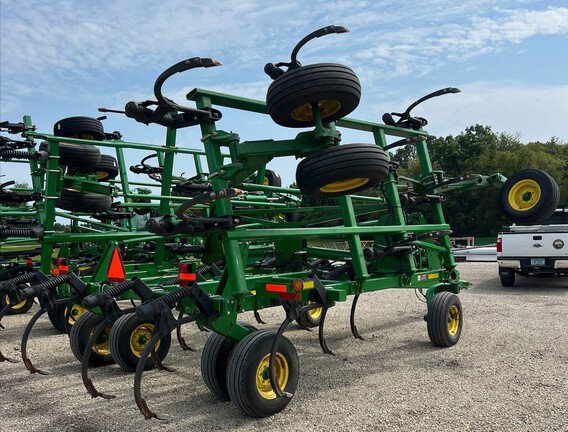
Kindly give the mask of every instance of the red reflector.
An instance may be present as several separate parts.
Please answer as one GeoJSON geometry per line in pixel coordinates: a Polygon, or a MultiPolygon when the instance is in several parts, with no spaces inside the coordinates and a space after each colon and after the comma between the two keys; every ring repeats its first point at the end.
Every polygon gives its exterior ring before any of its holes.
{"type": "Polygon", "coordinates": [[[300,300],[300,294],[298,293],[292,293],[282,292],[284,293],[280,293],[279,296],[281,299],[290,300],[300,300]]]}
{"type": "Polygon", "coordinates": [[[26,266],[31,267],[33,267],[33,260],[28,258],[27,260],[26,258],[26,266]]]}
{"type": "Polygon", "coordinates": [[[57,268],[53,268],[51,272],[51,275],[54,276],[58,276],[59,274],[59,269],[57,268]]]}
{"type": "Polygon", "coordinates": [[[61,266],[65,266],[66,264],[66,259],[64,258],[57,258],[56,263],[57,261],[57,265],[61,267],[61,266]]]}
{"type": "Polygon", "coordinates": [[[189,282],[197,280],[196,279],[196,274],[194,273],[181,273],[179,274],[180,282],[180,286],[184,286],[188,284],[189,282]]]}
{"type": "Polygon", "coordinates": [[[118,248],[115,248],[112,253],[111,259],[109,265],[107,269],[107,277],[109,281],[114,282],[121,282],[125,280],[125,271],[122,259],[118,248]]]}
{"type": "Polygon", "coordinates": [[[266,284],[266,291],[277,292],[286,292],[286,288],[287,289],[286,285],[274,284],[266,284]]]}
{"type": "Polygon", "coordinates": [[[190,263],[180,263],[178,267],[180,273],[192,273],[192,267],[190,263]]]}
{"type": "Polygon", "coordinates": [[[60,275],[64,275],[68,274],[68,266],[64,265],[60,265],[58,270],[60,275]]]}

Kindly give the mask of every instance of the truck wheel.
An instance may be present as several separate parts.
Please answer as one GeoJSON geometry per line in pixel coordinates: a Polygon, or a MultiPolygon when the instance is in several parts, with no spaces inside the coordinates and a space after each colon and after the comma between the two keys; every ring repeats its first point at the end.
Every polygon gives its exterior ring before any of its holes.
{"type": "MultiPolygon", "coordinates": [[[[16,304],[12,304],[8,310],[7,309],[6,315],[12,315],[23,314],[29,311],[33,305],[33,299],[26,299],[21,302],[16,304]]],[[[0,311],[10,304],[10,298],[7,294],[5,295],[0,295],[0,311]]],[[[26,284],[22,284],[17,286],[18,292],[20,293],[29,286],[26,284]]]]}
{"type": "MultiPolygon", "coordinates": [[[[122,367],[124,371],[135,371],[139,361],[148,343],[152,337],[155,326],[153,321],[145,320],[140,318],[134,313],[130,313],[122,316],[115,322],[111,329],[109,339],[111,355],[118,365],[122,367]]],[[[171,333],[160,339],[155,346],[156,355],[161,361],[165,358],[169,350],[171,343],[171,333]]],[[[145,366],[145,370],[149,370],[155,366],[150,354],[145,366]]]]}
{"type": "MultiPolygon", "coordinates": [[[[80,316],[72,327],[69,335],[71,351],[79,361],[82,361],[83,355],[88,342],[94,330],[103,320],[102,316],[89,311],[87,311],[80,316]]],[[[114,361],[110,353],[109,342],[109,337],[111,325],[107,324],[99,337],[96,341],[89,356],[89,366],[101,366],[113,364],[114,361]]]]}
{"type": "Polygon", "coordinates": [[[458,341],[460,337],[463,325],[463,315],[461,303],[457,295],[445,291],[435,294],[428,308],[427,321],[427,328],[429,337],[433,344],[440,347],[449,347],[455,345],[458,341]]]}
{"type": "MultiPolygon", "coordinates": [[[[227,373],[227,386],[230,399],[245,415],[258,418],[271,416],[283,410],[290,401],[291,397],[278,397],[272,388],[268,373],[270,354],[276,333],[272,331],[258,331],[249,334],[238,343],[230,356],[227,373]]],[[[299,362],[297,353],[293,345],[287,338],[283,336],[278,347],[274,364],[274,376],[281,389],[287,393],[294,394],[298,383],[299,373],[299,362]]]]}
{"type": "Polygon", "coordinates": [[[322,121],[331,122],[350,114],[358,105],[361,97],[361,86],[358,78],[352,69],[340,64],[324,63],[303,66],[290,70],[274,80],[268,88],[266,99],[267,110],[274,122],[282,126],[291,127],[310,127],[315,125],[312,109],[312,103],[317,103],[322,121]]]}
{"type": "Polygon", "coordinates": [[[110,208],[112,203],[112,197],[104,195],[92,193],[87,193],[72,189],[65,188],[60,191],[60,196],[56,203],[56,207],[64,210],[88,213],[104,212],[110,208]]]}
{"type": "Polygon", "coordinates": [[[298,165],[296,173],[296,182],[302,193],[312,198],[324,198],[344,196],[377,186],[385,179],[389,171],[389,165],[385,152],[375,144],[346,144],[322,150],[309,155],[302,161],[298,165]]]}
{"type": "Polygon", "coordinates": [[[57,136],[83,139],[90,140],[101,141],[105,139],[105,135],[104,128],[100,120],[90,117],[76,116],[63,119],[54,124],[54,135],[57,136]]]}
{"type": "Polygon", "coordinates": [[[507,269],[499,267],[499,270],[500,280],[503,287],[510,287],[514,286],[515,280],[515,271],[511,269],[507,269]]]}
{"type": "MultiPolygon", "coordinates": [[[[227,388],[227,373],[228,359],[236,344],[232,339],[217,333],[212,333],[208,338],[203,348],[201,359],[201,372],[204,382],[211,392],[222,400],[230,400],[227,388]]],[[[257,331],[256,328],[248,324],[241,324],[253,331],[257,331]]]]}
{"type": "Polygon", "coordinates": [[[558,206],[560,198],[560,193],[559,188],[555,180],[544,171],[532,169],[523,169],[515,173],[507,179],[501,188],[499,194],[499,203],[502,213],[513,222],[522,225],[534,225],[550,217],[558,206]]]}

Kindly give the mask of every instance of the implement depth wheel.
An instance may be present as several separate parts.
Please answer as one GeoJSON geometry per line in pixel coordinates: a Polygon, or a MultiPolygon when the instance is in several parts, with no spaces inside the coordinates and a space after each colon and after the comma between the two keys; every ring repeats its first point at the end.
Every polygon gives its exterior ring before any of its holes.
{"type": "Polygon", "coordinates": [[[317,104],[323,122],[332,122],[349,114],[358,106],[361,96],[361,86],[358,78],[352,69],[340,64],[322,63],[293,68],[274,80],[268,89],[266,99],[267,110],[274,122],[282,126],[291,127],[310,127],[315,125],[312,108],[312,104],[317,104]]]}
{"type": "MultiPolygon", "coordinates": [[[[87,311],[80,316],[72,327],[69,335],[70,341],[70,346],[73,353],[78,360],[82,361],[84,351],[91,336],[94,330],[103,320],[102,316],[89,311],[87,311]]],[[[105,328],[93,346],[89,358],[89,366],[102,366],[115,363],[110,353],[109,336],[112,325],[106,324],[105,328]]]]}
{"type": "Polygon", "coordinates": [[[321,307],[319,308],[311,309],[305,312],[301,312],[297,320],[296,321],[301,327],[306,328],[314,328],[319,326],[323,309],[321,307]]]}
{"type": "MultiPolygon", "coordinates": [[[[236,344],[234,340],[217,333],[212,333],[208,338],[203,348],[201,359],[201,373],[205,384],[212,393],[223,400],[230,400],[227,388],[227,369],[229,357],[236,344]]],[[[258,329],[248,324],[241,324],[253,331],[258,329]]]]}
{"type": "MultiPolygon", "coordinates": [[[[136,314],[132,313],[121,316],[114,324],[110,332],[110,346],[111,354],[115,361],[120,366],[126,371],[135,371],[138,363],[145,349],[153,334],[155,326],[154,322],[139,318],[136,314]]],[[[169,350],[171,343],[171,335],[169,334],[156,343],[155,349],[158,360],[163,360],[166,356],[169,350]]],[[[145,366],[145,370],[152,369],[155,365],[150,354],[145,366]]]]}
{"type": "Polygon", "coordinates": [[[326,198],[343,196],[351,194],[377,186],[385,179],[389,171],[389,164],[384,150],[373,144],[346,144],[322,150],[309,155],[299,163],[296,173],[296,183],[303,194],[312,198],[326,198]]]}
{"type": "Polygon", "coordinates": [[[78,304],[72,304],[63,302],[65,303],[57,303],[53,309],[47,312],[49,318],[54,328],[60,332],[68,334],[75,322],[86,310],[78,304]],[[71,307],[69,314],[68,313],[68,308],[71,307]]]}
{"type": "MultiPolygon", "coordinates": [[[[6,313],[8,315],[12,315],[23,314],[29,311],[33,305],[33,299],[26,299],[21,302],[16,304],[11,305],[11,306],[6,313]]],[[[0,310],[4,309],[10,302],[10,298],[8,294],[0,296],[0,310]]],[[[24,289],[28,287],[28,284],[17,285],[17,289],[20,294],[24,289]]]]}
{"type": "Polygon", "coordinates": [[[440,347],[449,347],[455,345],[458,341],[460,337],[463,325],[463,315],[461,303],[457,295],[446,291],[438,293],[434,296],[428,308],[427,321],[427,328],[429,337],[433,344],[440,347]]]}
{"type": "Polygon", "coordinates": [[[87,213],[92,213],[103,212],[109,209],[112,204],[112,198],[113,197],[99,194],[82,192],[74,189],[66,189],[61,189],[59,198],[56,202],[56,207],[66,210],[87,213]]]}
{"type": "Polygon", "coordinates": [[[79,116],[62,119],[54,125],[54,135],[63,137],[76,138],[90,140],[101,141],[105,139],[105,135],[104,128],[101,121],[95,118],[79,116]]]}
{"type": "Polygon", "coordinates": [[[502,213],[514,223],[522,225],[532,225],[537,224],[551,216],[558,206],[560,198],[560,193],[558,185],[554,179],[544,171],[532,169],[523,169],[515,173],[507,179],[501,188],[499,194],[499,203],[502,213]]]}
{"type": "MultiPolygon", "coordinates": [[[[281,411],[287,406],[291,399],[290,397],[278,397],[272,388],[269,376],[269,367],[270,353],[276,333],[272,331],[257,331],[248,335],[237,344],[229,359],[227,374],[227,387],[230,398],[237,407],[246,415],[259,418],[273,415],[281,411]]],[[[276,354],[274,376],[280,387],[286,393],[294,394],[298,383],[299,373],[299,362],[296,350],[292,344],[286,337],[282,337],[276,354]]]]}
{"type": "Polygon", "coordinates": [[[118,163],[116,158],[112,156],[104,154],[100,154],[100,163],[94,168],[88,169],[77,168],[72,170],[72,174],[87,174],[92,173],[96,174],[98,181],[106,181],[111,180],[117,177],[119,173],[118,163]]]}

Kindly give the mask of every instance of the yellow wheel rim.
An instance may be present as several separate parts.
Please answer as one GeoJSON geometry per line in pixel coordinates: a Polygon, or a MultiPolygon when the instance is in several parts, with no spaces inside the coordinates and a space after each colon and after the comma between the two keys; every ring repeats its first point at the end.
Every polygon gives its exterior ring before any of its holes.
{"type": "MultiPolygon", "coordinates": [[[[323,100],[318,102],[318,107],[320,114],[321,120],[331,116],[339,111],[341,107],[341,102],[334,100],[323,100]]],[[[309,102],[296,108],[292,111],[291,116],[294,120],[301,121],[309,121],[313,120],[312,106],[309,102]]]]}
{"type": "MultiPolygon", "coordinates": [[[[260,362],[257,369],[256,380],[257,390],[262,397],[267,400],[272,400],[276,398],[276,395],[270,383],[269,372],[269,366],[270,354],[267,354],[260,362]]],[[[288,381],[290,372],[287,360],[279,351],[276,355],[274,363],[274,376],[280,389],[284,389],[288,381]]]]}
{"type": "Polygon", "coordinates": [[[321,308],[317,308],[309,310],[308,313],[313,320],[316,320],[320,318],[322,314],[322,310],[324,310],[320,307],[321,308]]]}
{"type": "Polygon", "coordinates": [[[527,211],[534,207],[540,200],[542,193],[541,189],[538,183],[533,180],[525,179],[514,184],[509,192],[508,197],[509,206],[516,211],[527,211]]]}
{"type": "Polygon", "coordinates": [[[344,180],[331,183],[320,188],[320,191],[328,193],[333,193],[344,192],[352,190],[361,187],[369,182],[369,178],[353,178],[355,179],[344,180]]]}
{"type": "MultiPolygon", "coordinates": [[[[130,347],[132,352],[140,359],[142,355],[153,334],[154,329],[154,325],[149,323],[144,323],[137,326],[131,334],[130,341],[130,347]]],[[[159,350],[158,349],[160,345],[160,341],[158,341],[155,346],[155,350],[159,350]]]]}
{"type": "Polygon", "coordinates": [[[457,333],[459,328],[460,320],[460,312],[457,306],[453,304],[450,308],[448,316],[448,332],[449,332],[451,336],[455,336],[457,333]]]}
{"type": "Polygon", "coordinates": [[[108,172],[104,171],[96,171],[96,175],[98,180],[101,180],[107,178],[109,176],[108,172]]]}
{"type": "MultiPolygon", "coordinates": [[[[15,310],[16,310],[20,309],[26,305],[26,300],[23,301],[17,304],[13,305],[10,306],[10,309],[15,310]]],[[[6,295],[5,298],[4,304],[6,305],[10,304],[10,300],[9,295],[6,295]]]]}
{"type": "Polygon", "coordinates": [[[111,325],[109,323],[95,342],[92,348],[92,351],[99,355],[104,356],[110,355],[109,337],[111,329],[111,325]]]}
{"type": "MultiPolygon", "coordinates": [[[[81,306],[77,304],[74,304],[71,308],[71,310],[69,314],[68,323],[72,326],[78,318],[84,313],[88,310],[86,309],[81,306]]],[[[67,315],[67,310],[65,310],[65,314],[67,315]]]]}

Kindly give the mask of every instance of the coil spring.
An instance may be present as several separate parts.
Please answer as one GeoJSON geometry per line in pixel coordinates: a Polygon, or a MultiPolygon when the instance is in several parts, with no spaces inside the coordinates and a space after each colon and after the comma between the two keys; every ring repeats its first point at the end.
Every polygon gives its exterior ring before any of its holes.
{"type": "Polygon", "coordinates": [[[108,290],[90,295],[85,297],[82,301],[83,306],[88,309],[92,309],[98,306],[102,306],[107,298],[113,298],[125,292],[134,287],[135,283],[134,281],[128,280],[114,286],[108,290]]]}
{"type": "Polygon", "coordinates": [[[5,288],[11,285],[16,285],[27,283],[33,281],[36,277],[36,276],[35,272],[32,272],[17,276],[6,281],[1,281],[0,284],[0,289],[5,288]]]}
{"type": "Polygon", "coordinates": [[[190,294],[191,285],[187,285],[167,294],[162,297],[143,304],[137,307],[135,312],[138,317],[144,319],[148,319],[160,313],[160,304],[164,304],[171,309],[177,303],[190,294]]]}
{"type": "Polygon", "coordinates": [[[106,294],[114,298],[121,294],[122,294],[129,290],[133,288],[135,284],[135,281],[131,280],[127,280],[116,285],[103,293],[106,294]]]}
{"type": "Polygon", "coordinates": [[[31,160],[39,158],[39,153],[35,152],[35,153],[25,151],[21,151],[10,149],[4,149],[0,151],[0,159],[18,159],[31,160]]]}
{"type": "Polygon", "coordinates": [[[0,238],[6,238],[10,237],[19,238],[33,238],[37,237],[37,232],[32,229],[20,228],[7,228],[5,229],[0,229],[0,238]]]}
{"type": "Polygon", "coordinates": [[[50,291],[68,281],[68,276],[58,276],[50,280],[30,287],[23,290],[23,297],[27,299],[39,296],[44,289],[50,291]]]}
{"type": "Polygon", "coordinates": [[[175,291],[169,293],[162,297],[156,300],[166,304],[167,306],[172,307],[190,294],[191,285],[187,285],[180,288],[175,291]]]}

